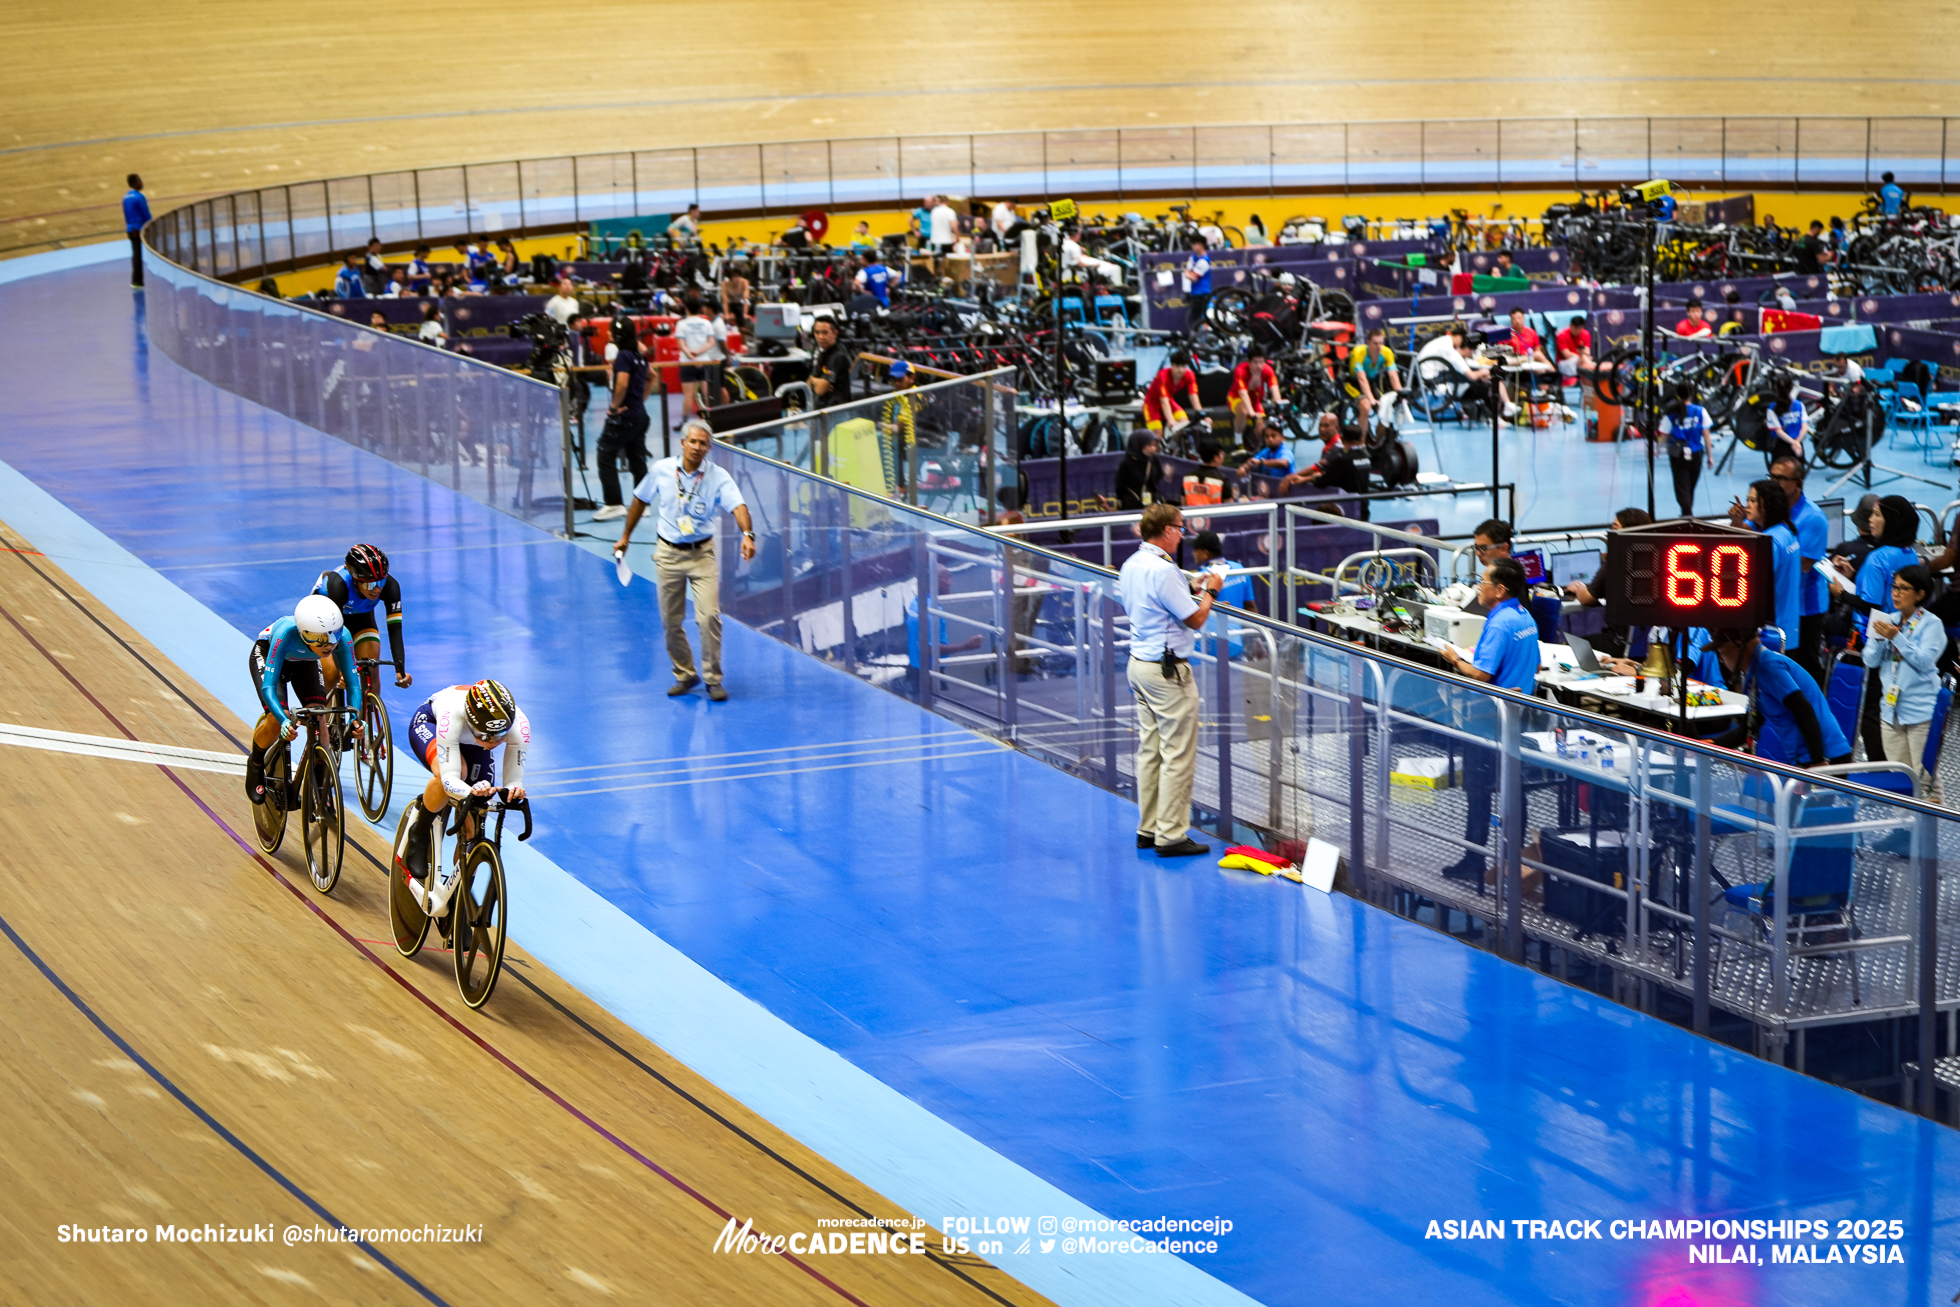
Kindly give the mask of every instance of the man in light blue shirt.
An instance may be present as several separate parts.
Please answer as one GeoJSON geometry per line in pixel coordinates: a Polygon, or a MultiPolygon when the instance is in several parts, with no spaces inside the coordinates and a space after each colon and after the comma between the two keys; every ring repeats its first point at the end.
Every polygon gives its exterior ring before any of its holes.
{"type": "MultiPolygon", "coordinates": [[[[1510,557],[1502,557],[1488,565],[1478,588],[1478,600],[1488,611],[1475,649],[1467,659],[1453,646],[1446,646],[1442,653],[1444,663],[1470,679],[1534,695],[1540,655],[1537,624],[1522,604],[1529,587],[1522,564],[1510,557]]],[[[1497,782],[1497,755],[1494,749],[1472,745],[1465,748],[1464,785],[1467,806],[1465,841],[1480,847],[1488,843],[1491,805],[1497,782]]],[[[1442,870],[1446,877],[1482,883],[1485,873],[1485,855],[1480,849],[1466,853],[1458,862],[1442,870]]]]}
{"type": "Polygon", "coordinates": [[[650,505],[655,515],[658,540],[654,550],[659,601],[675,683],[667,692],[672,698],[686,693],[706,679],[709,699],[720,703],[728,697],[722,682],[718,570],[714,544],[714,514],[720,510],[732,514],[742,531],[741,558],[746,561],[755,557],[755,537],[750,513],[731,473],[707,460],[712,438],[708,424],[692,418],[682,426],[682,455],[655,462],[634,492],[614,555],[623,559],[636,524],[650,505]],[[684,626],[686,595],[691,588],[701,639],[701,660],[699,673],[684,626]]]}
{"type": "Polygon", "coordinates": [[[1191,795],[1197,760],[1199,698],[1195,675],[1188,661],[1223,579],[1212,573],[1195,594],[1186,575],[1171,558],[1184,533],[1183,514],[1178,505],[1155,503],[1145,508],[1138,528],[1143,544],[1124,564],[1118,577],[1118,597],[1131,621],[1131,640],[1127,676],[1135,699],[1140,736],[1137,772],[1139,815],[1136,848],[1154,848],[1159,858],[1185,857],[1210,852],[1208,846],[1190,837],[1191,795]]]}
{"type": "Polygon", "coordinates": [[[142,192],[143,183],[139,175],[131,172],[126,179],[129,189],[122,200],[127,236],[131,244],[132,267],[131,272],[131,288],[141,288],[144,284],[140,236],[142,229],[152,218],[146,197],[142,192]]]}
{"type": "Polygon", "coordinates": [[[1883,215],[1887,217],[1896,217],[1901,213],[1906,199],[1906,191],[1896,183],[1892,172],[1888,171],[1882,174],[1882,185],[1877,192],[1881,203],[1883,215]]]}

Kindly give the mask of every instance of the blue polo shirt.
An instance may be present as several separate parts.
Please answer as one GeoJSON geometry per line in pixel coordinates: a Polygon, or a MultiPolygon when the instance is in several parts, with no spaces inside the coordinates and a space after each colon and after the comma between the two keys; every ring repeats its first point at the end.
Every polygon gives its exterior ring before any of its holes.
{"type": "Polygon", "coordinates": [[[1813,678],[1786,655],[1759,647],[1747,673],[1755,691],[1765,728],[1773,732],[1782,746],[1784,756],[1793,762],[1819,764],[1852,751],[1822,691],[1813,678]],[[1793,692],[1802,692],[1818,721],[1826,756],[1813,759],[1795,720],[1783,701],[1793,692]]]}
{"type": "Polygon", "coordinates": [[[1775,595],[1775,623],[1784,633],[1786,646],[1797,643],[1802,607],[1802,580],[1803,568],[1801,546],[1794,532],[1788,524],[1780,523],[1764,533],[1773,541],[1773,575],[1775,595]]]}
{"type": "Polygon", "coordinates": [[[126,233],[134,234],[150,221],[152,216],[146,198],[140,191],[132,189],[123,196],[122,205],[125,216],[126,233]]]}
{"type": "MultiPolygon", "coordinates": [[[[1902,568],[1920,562],[1917,551],[1907,546],[1880,546],[1870,551],[1858,570],[1855,581],[1855,593],[1882,612],[1892,612],[1891,589],[1895,573],[1902,568]]],[[[1865,612],[1854,613],[1855,623],[1862,634],[1869,618],[1865,612]]]]}
{"type": "Polygon", "coordinates": [[[1881,201],[1883,214],[1888,217],[1897,215],[1901,212],[1905,197],[1905,190],[1895,183],[1886,183],[1879,190],[1878,194],[1881,201]]]}
{"type": "Polygon", "coordinates": [[[1470,661],[1478,670],[1490,675],[1496,685],[1529,694],[1535,693],[1536,675],[1540,661],[1538,625],[1516,598],[1506,598],[1495,606],[1488,614],[1470,661]]]}
{"type": "Polygon", "coordinates": [[[1800,614],[1805,617],[1823,614],[1829,609],[1829,588],[1827,582],[1809,565],[1809,561],[1825,559],[1829,546],[1829,530],[1826,516],[1812,501],[1800,496],[1791,505],[1791,526],[1799,544],[1802,559],[1806,560],[1802,577],[1800,614]]]}
{"type": "Polygon", "coordinates": [[[1685,406],[1682,417],[1677,421],[1672,415],[1663,414],[1660,424],[1660,431],[1671,439],[1670,453],[1679,456],[1692,456],[1704,453],[1710,418],[1702,405],[1690,403],[1685,406]]]}
{"type": "Polygon", "coordinates": [[[889,308],[891,272],[889,268],[881,262],[867,264],[863,270],[865,278],[866,291],[876,299],[881,306],[889,308]]]}

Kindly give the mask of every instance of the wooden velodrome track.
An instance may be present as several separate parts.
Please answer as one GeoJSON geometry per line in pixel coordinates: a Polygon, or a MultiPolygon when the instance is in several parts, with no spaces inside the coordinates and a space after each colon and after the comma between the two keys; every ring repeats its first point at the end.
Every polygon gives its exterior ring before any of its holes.
{"type": "Polygon", "coordinates": [[[997,0],[984,6],[794,5],[765,1],[544,6],[500,0],[437,0],[394,11],[307,0],[266,7],[232,0],[21,0],[6,10],[10,77],[0,121],[0,254],[119,234],[123,174],[143,173],[156,209],[215,192],[361,172],[614,150],[848,136],[1151,125],[1551,115],[1948,114],[1960,111],[1959,16],[1952,7],[1908,6],[1892,22],[1819,0],[1762,8],[1657,0],[1637,4],[1577,3],[1542,9],[1423,3],[1336,7],[1256,0],[1222,9],[1129,0],[997,0]]]}
{"type": "MultiPolygon", "coordinates": [[[[0,745],[0,1010],[7,1012],[0,1098],[0,1303],[334,1301],[346,1302],[1029,1303],[1044,1301],[976,1257],[940,1255],[934,1230],[921,1256],[731,1257],[711,1250],[731,1212],[766,1230],[814,1229],[818,1219],[904,1215],[891,1204],[720,1093],[511,946],[505,980],[485,1011],[471,1015],[457,997],[446,953],[404,962],[387,942],[382,839],[356,820],[341,884],[330,899],[315,894],[292,847],[261,857],[237,775],[0,745]],[[63,1244],[59,1227],[269,1227],[279,1243],[63,1244]],[[478,1243],[286,1246],[285,1227],[328,1225],[329,1216],[357,1229],[476,1226],[478,1243]]],[[[245,726],[12,530],[0,523],[0,699],[8,724],[236,754],[245,726]]]]}

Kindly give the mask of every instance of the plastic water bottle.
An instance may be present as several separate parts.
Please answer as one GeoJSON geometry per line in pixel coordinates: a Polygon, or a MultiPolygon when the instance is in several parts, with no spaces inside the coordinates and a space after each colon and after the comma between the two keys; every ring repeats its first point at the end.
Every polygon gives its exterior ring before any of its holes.
{"type": "Polygon", "coordinates": [[[1610,771],[1614,769],[1614,753],[1611,744],[1606,744],[1601,746],[1599,753],[1600,764],[1602,769],[1610,771]]]}

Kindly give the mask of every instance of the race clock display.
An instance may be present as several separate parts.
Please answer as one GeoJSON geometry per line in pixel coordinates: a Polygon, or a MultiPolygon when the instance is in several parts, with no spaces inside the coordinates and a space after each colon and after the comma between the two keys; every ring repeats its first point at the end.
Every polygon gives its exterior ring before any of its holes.
{"type": "Polygon", "coordinates": [[[1756,627],[1774,620],[1773,541],[1754,530],[1675,522],[1610,532],[1601,577],[1606,622],[1612,626],[1721,627],[1756,627]]]}

